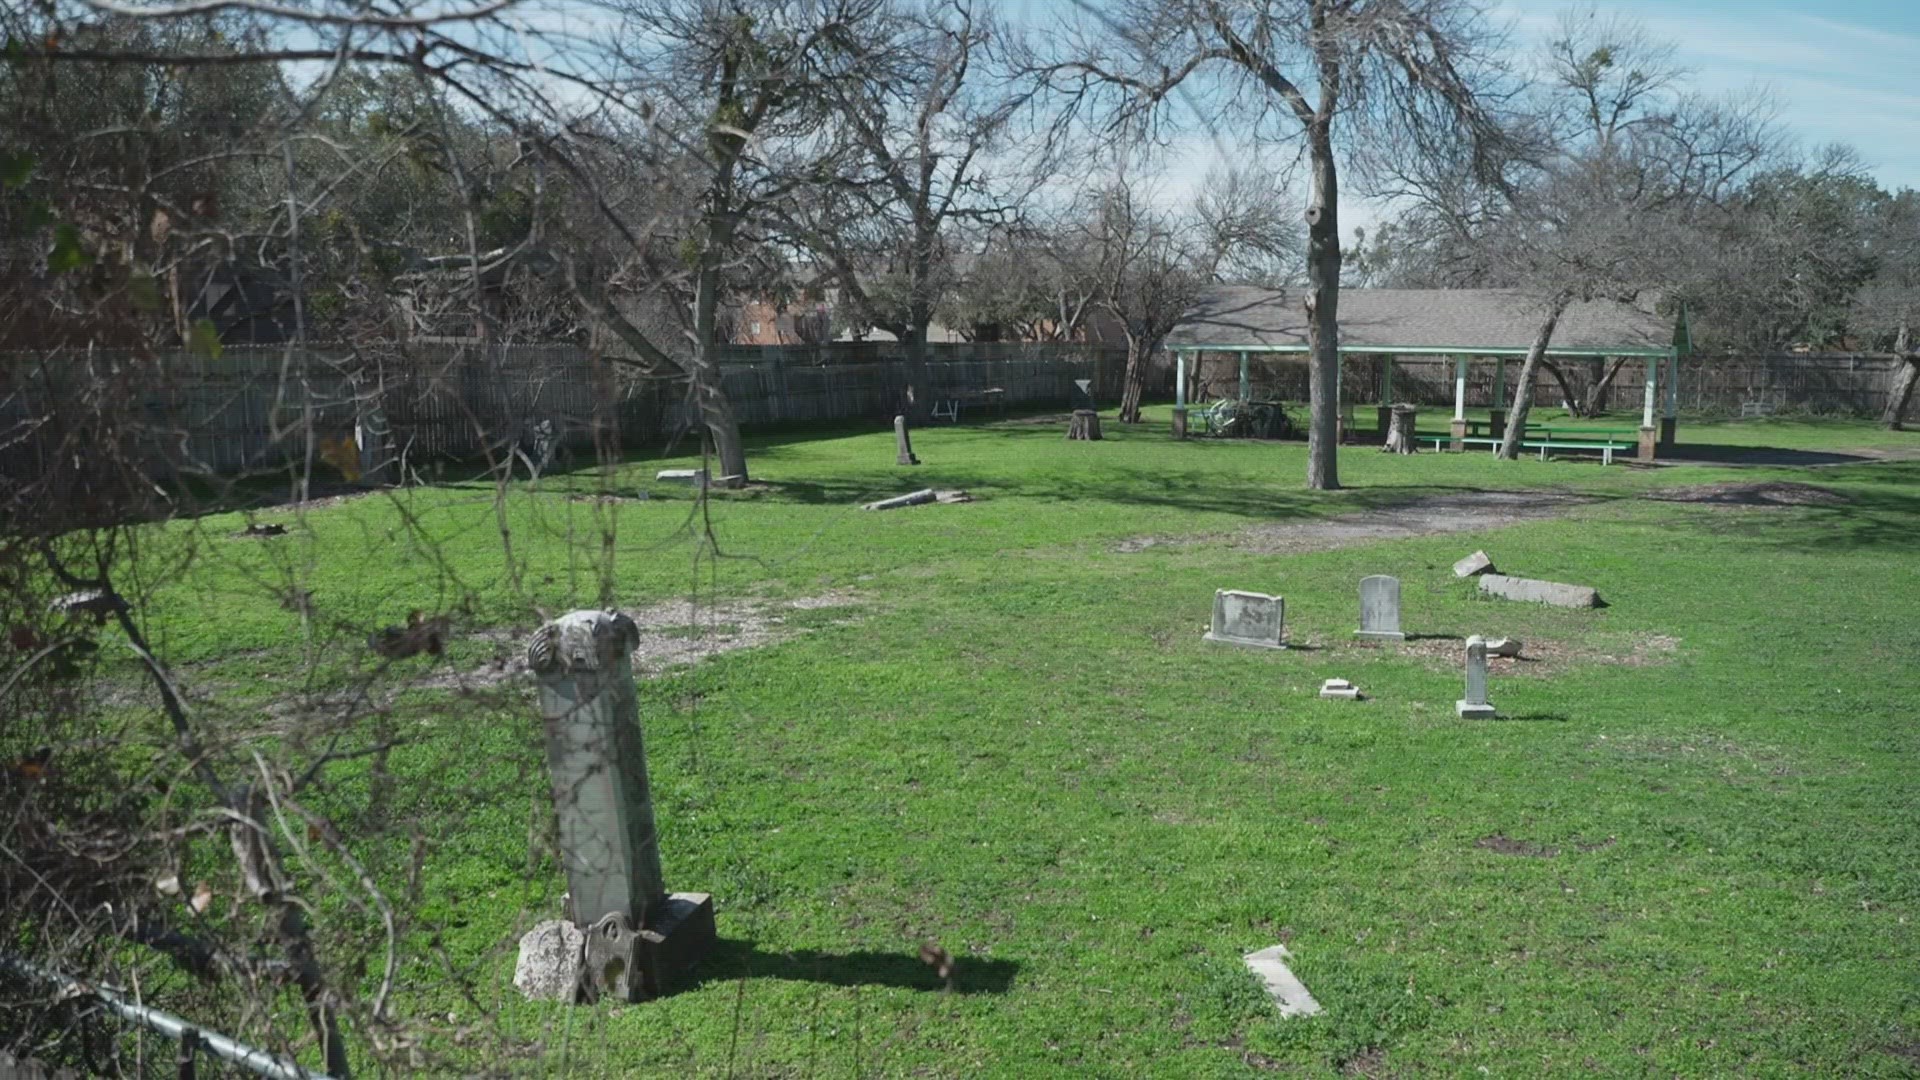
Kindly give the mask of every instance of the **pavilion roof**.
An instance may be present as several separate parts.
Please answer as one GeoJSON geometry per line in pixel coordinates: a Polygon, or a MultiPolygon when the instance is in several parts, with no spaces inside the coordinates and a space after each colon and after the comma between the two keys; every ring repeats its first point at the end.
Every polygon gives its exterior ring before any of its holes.
{"type": "MultiPolygon", "coordinates": [[[[1525,355],[1543,318],[1542,301],[1520,290],[1476,289],[1342,289],[1338,295],[1341,352],[1467,355],[1525,355]]],[[[1168,336],[1165,347],[1177,351],[1214,350],[1231,351],[1306,352],[1308,330],[1301,289],[1275,290],[1244,286],[1215,286],[1168,336]]],[[[1549,355],[1666,355],[1674,340],[1674,321],[1643,307],[1607,299],[1573,303],[1560,319],[1548,350],[1549,355]]]]}

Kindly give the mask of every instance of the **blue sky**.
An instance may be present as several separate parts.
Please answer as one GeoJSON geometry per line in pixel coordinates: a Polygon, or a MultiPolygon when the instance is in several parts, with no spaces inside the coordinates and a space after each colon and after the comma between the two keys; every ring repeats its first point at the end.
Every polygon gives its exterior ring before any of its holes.
{"type": "MultiPolygon", "coordinates": [[[[1701,92],[1733,95],[1761,87],[1774,94],[1781,122],[1807,150],[1834,141],[1851,144],[1883,188],[1920,187],[1920,4],[1920,0],[1597,0],[1592,4],[1559,0],[1489,0],[1494,16],[1513,25],[1518,45],[1536,47],[1552,33],[1563,10],[1621,12],[1639,19],[1653,35],[1678,45],[1678,59],[1691,73],[1690,85],[1701,92]]],[[[1198,136],[1174,148],[1161,196],[1171,201],[1182,199],[1220,157],[1213,139],[1198,136]]],[[[1048,15],[1077,10],[1076,0],[1001,0],[1007,10],[1040,24],[1048,15]]],[[[1343,196],[1341,209],[1343,232],[1379,221],[1383,208],[1343,196]]]]}
{"type": "MultiPolygon", "coordinates": [[[[1920,56],[1920,0],[1778,0],[1610,0],[1598,7],[1633,14],[1655,35],[1678,44],[1680,61],[1693,71],[1695,87],[1711,93],[1738,93],[1758,83],[1771,89],[1780,107],[1782,122],[1807,146],[1836,141],[1852,144],[1884,188],[1920,187],[1920,80],[1914,79],[1920,56]]],[[[1551,30],[1562,5],[1538,0],[1503,0],[1501,14],[1515,20],[1522,36],[1536,40],[1551,30]]]]}

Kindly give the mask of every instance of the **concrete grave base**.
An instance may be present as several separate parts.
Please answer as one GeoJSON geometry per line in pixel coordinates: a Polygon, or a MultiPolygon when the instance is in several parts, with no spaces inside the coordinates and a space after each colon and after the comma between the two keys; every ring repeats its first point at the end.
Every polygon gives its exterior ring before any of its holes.
{"type": "Polygon", "coordinates": [[[1360,630],[1355,632],[1355,637],[1364,640],[1372,640],[1401,642],[1405,640],[1406,635],[1402,632],[1388,631],[1378,631],[1360,630]]]}
{"type": "Polygon", "coordinates": [[[1283,650],[1288,647],[1283,643],[1275,644],[1248,640],[1227,636],[1217,636],[1210,630],[1203,634],[1203,639],[1210,642],[1229,644],[1250,648],[1277,650],[1283,650]]]}
{"type": "Polygon", "coordinates": [[[1495,707],[1490,703],[1481,703],[1477,704],[1463,699],[1456,702],[1456,708],[1457,716],[1461,718],[1482,719],[1490,719],[1496,716],[1495,707]]]}
{"type": "Polygon", "coordinates": [[[1319,695],[1322,699],[1343,700],[1358,700],[1361,696],[1359,689],[1348,680],[1340,679],[1327,679],[1320,690],[1319,695]]]}

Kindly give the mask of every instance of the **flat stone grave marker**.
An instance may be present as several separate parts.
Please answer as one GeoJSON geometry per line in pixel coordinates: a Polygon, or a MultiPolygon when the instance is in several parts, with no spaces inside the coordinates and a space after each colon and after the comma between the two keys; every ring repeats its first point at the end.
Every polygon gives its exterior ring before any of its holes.
{"type": "Polygon", "coordinates": [[[1211,626],[1204,640],[1250,647],[1284,649],[1284,601],[1282,597],[1238,590],[1216,590],[1211,626]]]}
{"type": "Polygon", "coordinates": [[[1401,583],[1396,577],[1383,575],[1374,575],[1362,579],[1360,585],[1361,625],[1355,636],[1370,640],[1404,641],[1406,635],[1401,631],[1400,616],[1401,583]]]}
{"type": "Polygon", "coordinates": [[[1487,682],[1487,642],[1481,635],[1472,635],[1467,640],[1465,671],[1465,696],[1456,703],[1457,715],[1462,718],[1489,719],[1496,715],[1495,710],[1488,699],[1487,682]]]}

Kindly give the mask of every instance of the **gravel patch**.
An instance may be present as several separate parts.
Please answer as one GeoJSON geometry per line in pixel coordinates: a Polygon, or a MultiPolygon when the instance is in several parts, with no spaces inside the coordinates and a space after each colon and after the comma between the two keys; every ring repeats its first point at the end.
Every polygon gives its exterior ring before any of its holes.
{"type": "MultiPolygon", "coordinates": [[[[1593,500],[1560,492],[1471,492],[1425,498],[1394,506],[1324,518],[1269,523],[1254,526],[1226,536],[1235,550],[1258,554],[1294,554],[1338,549],[1378,541],[1490,529],[1558,516],[1593,500]]],[[[1125,554],[1162,546],[1183,546],[1220,540],[1222,536],[1136,537],[1120,542],[1114,549],[1125,554]]]]}
{"type": "Polygon", "coordinates": [[[1670,488],[1647,493],[1646,498],[1657,501],[1747,507],[1836,506],[1852,502],[1844,494],[1819,486],[1794,482],[1769,482],[1753,483],[1721,482],[1709,484],[1670,488]]]}

